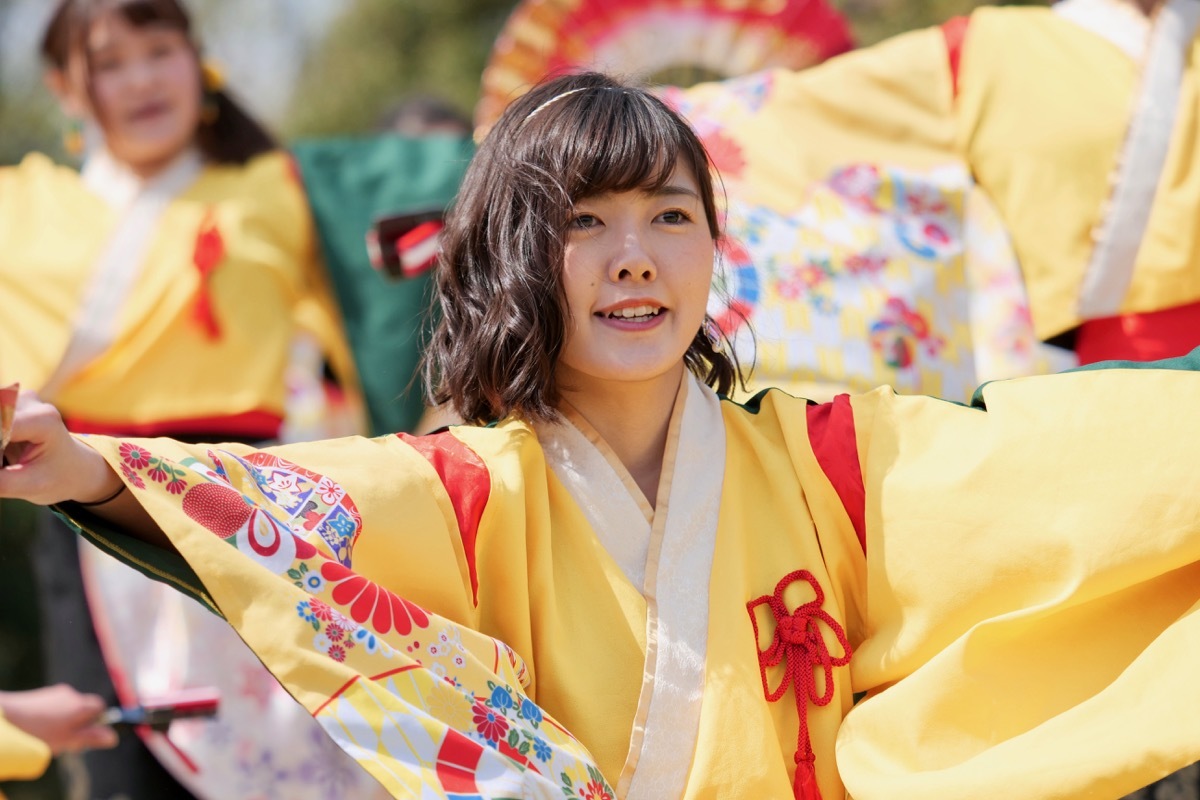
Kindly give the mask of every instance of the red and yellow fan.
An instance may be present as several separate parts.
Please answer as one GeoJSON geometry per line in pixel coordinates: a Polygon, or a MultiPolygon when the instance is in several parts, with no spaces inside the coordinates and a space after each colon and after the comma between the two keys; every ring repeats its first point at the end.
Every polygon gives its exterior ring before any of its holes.
{"type": "Polygon", "coordinates": [[[477,128],[486,131],[509,103],[548,74],[577,66],[596,69],[657,84],[688,86],[702,81],[732,77],[774,67],[797,69],[813,65],[854,46],[846,20],[825,0],[525,0],[516,7],[499,36],[483,75],[482,94],[474,116],[477,128]]]}

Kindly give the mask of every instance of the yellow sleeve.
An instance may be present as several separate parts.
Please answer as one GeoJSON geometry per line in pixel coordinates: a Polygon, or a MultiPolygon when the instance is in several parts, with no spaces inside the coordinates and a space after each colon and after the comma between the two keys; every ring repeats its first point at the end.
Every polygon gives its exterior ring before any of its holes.
{"type": "Polygon", "coordinates": [[[51,755],[49,747],[45,743],[10,724],[0,714],[0,781],[15,780],[32,780],[43,774],[49,764],[51,755]]]}
{"type": "Polygon", "coordinates": [[[365,433],[367,426],[363,417],[357,371],[332,287],[320,258],[316,228],[297,167],[289,153],[275,152],[256,160],[248,168],[247,179],[263,197],[270,199],[263,205],[276,210],[262,220],[262,224],[272,226],[272,238],[287,250],[286,264],[295,271],[296,298],[292,310],[294,325],[315,341],[356,411],[356,431],[365,433]]]}
{"type": "Polygon", "coordinates": [[[721,158],[723,147],[712,147],[711,137],[705,136],[725,180],[739,184],[738,199],[785,208],[794,205],[797,191],[829,176],[833,169],[853,163],[884,163],[916,169],[942,165],[957,158],[958,150],[953,81],[945,38],[940,27],[904,34],[875,46],[840,56],[818,66],[795,72],[780,70],[749,78],[700,85],[670,97],[703,135],[714,129],[736,144],[746,165],[731,169],[721,158]]]}
{"type": "MultiPolygon", "coordinates": [[[[108,460],[199,579],[205,602],[223,615],[276,678],[319,721],[330,736],[397,797],[444,798],[468,787],[481,796],[551,796],[592,779],[611,795],[586,749],[525,694],[529,679],[524,662],[510,646],[475,630],[473,563],[462,554],[475,502],[449,497],[446,476],[464,477],[464,454],[450,441],[420,442],[400,437],[338,440],[261,450],[230,446],[190,447],[167,439],[135,441],[93,437],[87,442],[108,460]]],[[[120,556],[118,540],[81,514],[75,524],[120,556]]]]}
{"type": "Polygon", "coordinates": [[[972,408],[923,397],[896,397],[886,388],[854,400],[865,491],[867,636],[850,662],[855,690],[872,693],[849,713],[838,739],[838,766],[849,791],[857,800],[944,797],[1118,797],[1200,758],[1200,726],[1186,710],[1200,705],[1195,659],[1200,647],[1200,419],[1193,408],[1200,391],[1199,352],[1135,371],[1133,365],[987,384],[972,408]]]}

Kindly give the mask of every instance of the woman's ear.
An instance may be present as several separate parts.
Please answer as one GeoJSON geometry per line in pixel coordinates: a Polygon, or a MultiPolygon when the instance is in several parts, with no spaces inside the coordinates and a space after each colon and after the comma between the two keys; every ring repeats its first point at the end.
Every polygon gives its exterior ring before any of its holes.
{"type": "Polygon", "coordinates": [[[88,108],[86,100],[75,89],[69,76],[65,70],[57,68],[48,68],[43,74],[43,82],[46,87],[54,96],[63,114],[70,118],[81,118],[88,115],[88,108]]]}

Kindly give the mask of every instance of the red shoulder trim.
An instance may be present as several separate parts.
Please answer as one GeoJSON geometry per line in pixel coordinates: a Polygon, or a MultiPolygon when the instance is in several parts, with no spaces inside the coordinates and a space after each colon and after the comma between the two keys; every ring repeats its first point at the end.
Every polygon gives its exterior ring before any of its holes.
{"type": "Polygon", "coordinates": [[[969,18],[965,16],[958,16],[951,19],[942,24],[941,29],[946,43],[948,60],[952,79],[953,96],[957,99],[959,92],[959,76],[962,50],[969,22],[969,18]]]}
{"type": "Polygon", "coordinates": [[[490,494],[490,474],[484,462],[476,453],[447,431],[418,437],[403,433],[396,435],[425,457],[435,469],[452,503],[467,561],[471,585],[473,603],[478,604],[478,581],[475,549],[479,524],[490,494]]]}
{"type": "Polygon", "coordinates": [[[843,394],[836,397],[831,403],[807,405],[808,434],[813,451],[820,466],[829,480],[847,512],[861,546],[866,552],[865,523],[865,489],[858,455],[852,408],[848,395],[843,394]]]}

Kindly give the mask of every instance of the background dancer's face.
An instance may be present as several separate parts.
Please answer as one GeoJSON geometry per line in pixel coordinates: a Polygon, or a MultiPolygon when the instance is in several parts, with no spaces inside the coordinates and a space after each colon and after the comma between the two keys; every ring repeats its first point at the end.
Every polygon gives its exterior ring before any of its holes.
{"type": "Polygon", "coordinates": [[[164,24],[135,26],[118,11],[109,11],[93,21],[82,44],[86,52],[74,54],[64,80],[67,101],[97,121],[103,131],[106,145],[115,158],[146,174],[166,164],[193,142],[200,123],[202,98],[200,66],[196,50],[184,32],[164,24]]]}
{"type": "Polygon", "coordinates": [[[686,160],[680,157],[670,178],[661,186],[605,193],[577,200],[566,237],[562,281],[570,318],[558,371],[559,385],[577,390],[602,382],[678,381],[683,369],[683,357],[703,323],[713,267],[714,244],[698,182],[686,160]]]}

